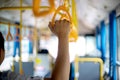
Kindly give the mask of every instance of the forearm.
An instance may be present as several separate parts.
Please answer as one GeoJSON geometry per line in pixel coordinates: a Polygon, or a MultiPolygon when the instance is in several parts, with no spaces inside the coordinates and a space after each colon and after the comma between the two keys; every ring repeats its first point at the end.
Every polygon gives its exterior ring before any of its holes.
{"type": "Polygon", "coordinates": [[[54,69],[52,75],[52,80],[69,80],[69,74],[70,68],[69,55],[69,50],[68,47],[69,49],[68,35],[66,38],[65,35],[63,39],[63,37],[58,37],[59,39],[58,38],[59,42],[58,51],[58,55],[56,60],[54,69]]]}

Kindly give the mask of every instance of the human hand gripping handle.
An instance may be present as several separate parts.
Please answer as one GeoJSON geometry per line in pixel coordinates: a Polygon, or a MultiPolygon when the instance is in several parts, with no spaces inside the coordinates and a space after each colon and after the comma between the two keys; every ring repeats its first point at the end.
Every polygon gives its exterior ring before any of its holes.
{"type": "Polygon", "coordinates": [[[65,20],[56,20],[54,25],[53,26],[51,22],[50,21],[49,26],[50,30],[59,38],[64,38],[69,36],[70,30],[70,25],[71,23],[67,20],[63,19],[65,20]]]}

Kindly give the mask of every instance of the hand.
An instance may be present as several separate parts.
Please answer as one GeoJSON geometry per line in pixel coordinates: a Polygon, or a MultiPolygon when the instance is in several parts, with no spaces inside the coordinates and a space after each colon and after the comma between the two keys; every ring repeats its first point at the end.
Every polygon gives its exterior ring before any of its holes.
{"type": "Polygon", "coordinates": [[[51,22],[50,21],[49,26],[50,30],[57,36],[58,36],[58,38],[64,37],[68,37],[70,32],[70,24],[72,24],[68,21],[64,19],[65,20],[56,20],[54,25],[53,26],[51,22]]]}

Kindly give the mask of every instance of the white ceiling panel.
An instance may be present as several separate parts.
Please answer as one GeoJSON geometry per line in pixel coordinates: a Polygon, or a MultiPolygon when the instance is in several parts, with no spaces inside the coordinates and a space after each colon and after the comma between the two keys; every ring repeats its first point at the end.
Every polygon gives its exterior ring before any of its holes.
{"type": "MultiPolygon", "coordinates": [[[[90,33],[94,32],[95,27],[103,20],[107,18],[110,12],[111,11],[117,7],[120,3],[120,0],[75,0],[76,2],[76,6],[78,19],[79,25],[79,33],[82,34],[90,33]]],[[[0,21],[2,21],[1,17],[2,18],[12,22],[20,21],[19,14],[20,16],[20,12],[19,11],[11,10],[12,11],[8,10],[0,10],[0,15],[1,19],[0,21]]],[[[22,12],[23,18],[23,25],[30,26],[35,26],[35,19],[33,14],[31,10],[25,10],[22,12]]],[[[19,4],[19,1],[21,0],[0,0],[0,8],[7,7],[13,7],[17,6],[18,8],[19,4]]],[[[52,17],[52,15],[49,15],[45,17],[41,17],[37,19],[37,27],[47,27],[48,24],[52,17]]],[[[23,6],[32,6],[32,0],[23,0],[23,6]]],[[[44,5],[49,5],[48,2],[48,0],[41,0],[41,4],[39,5],[46,6],[44,5]]],[[[56,7],[57,6],[59,6],[61,4],[60,1],[61,0],[55,0],[56,7]]],[[[120,9],[117,9],[117,13],[120,13],[120,9]]]]}

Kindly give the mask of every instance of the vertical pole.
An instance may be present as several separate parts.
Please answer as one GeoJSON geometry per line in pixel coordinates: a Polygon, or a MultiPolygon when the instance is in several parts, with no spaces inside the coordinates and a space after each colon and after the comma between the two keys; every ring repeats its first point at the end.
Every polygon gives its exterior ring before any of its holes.
{"type": "Polygon", "coordinates": [[[112,22],[113,18],[112,20],[112,15],[110,13],[109,18],[109,54],[110,52],[109,56],[110,54],[109,59],[109,76],[112,77],[112,67],[113,69],[112,62],[112,56],[113,58],[112,54],[113,50],[112,52],[112,37],[113,39],[112,30],[113,30],[112,27],[113,29],[112,25],[113,23],[112,22]]]}
{"type": "Polygon", "coordinates": [[[37,56],[37,52],[38,50],[37,47],[38,49],[37,39],[38,41],[37,34],[37,27],[36,29],[37,25],[37,18],[35,18],[35,22],[34,31],[34,50],[35,56],[37,56]]]}
{"type": "Polygon", "coordinates": [[[106,29],[104,21],[102,21],[101,24],[101,50],[102,56],[101,57],[103,61],[104,62],[105,62],[106,50],[106,29]]]}
{"type": "Polygon", "coordinates": [[[116,16],[116,12],[114,10],[113,15],[113,80],[117,80],[117,69],[116,65],[117,59],[117,29],[116,16]]]}
{"type": "MultiPolygon", "coordinates": [[[[22,41],[21,37],[22,39],[22,10],[20,10],[20,53],[19,66],[19,73],[22,74],[23,74],[22,65],[22,59],[21,55],[22,51],[22,44],[21,39],[22,41]]],[[[22,0],[20,0],[20,7],[22,7],[22,0]]]]}
{"type": "Polygon", "coordinates": [[[100,31],[98,25],[96,28],[96,47],[99,51],[100,49],[100,31]]]}
{"type": "Polygon", "coordinates": [[[110,23],[109,34],[110,32],[109,36],[110,42],[109,40],[110,48],[110,75],[112,80],[117,80],[117,72],[116,68],[117,70],[116,66],[117,54],[117,31],[116,18],[116,12],[114,11],[112,11],[109,16],[109,21],[110,21],[109,25],[110,23]]]}

